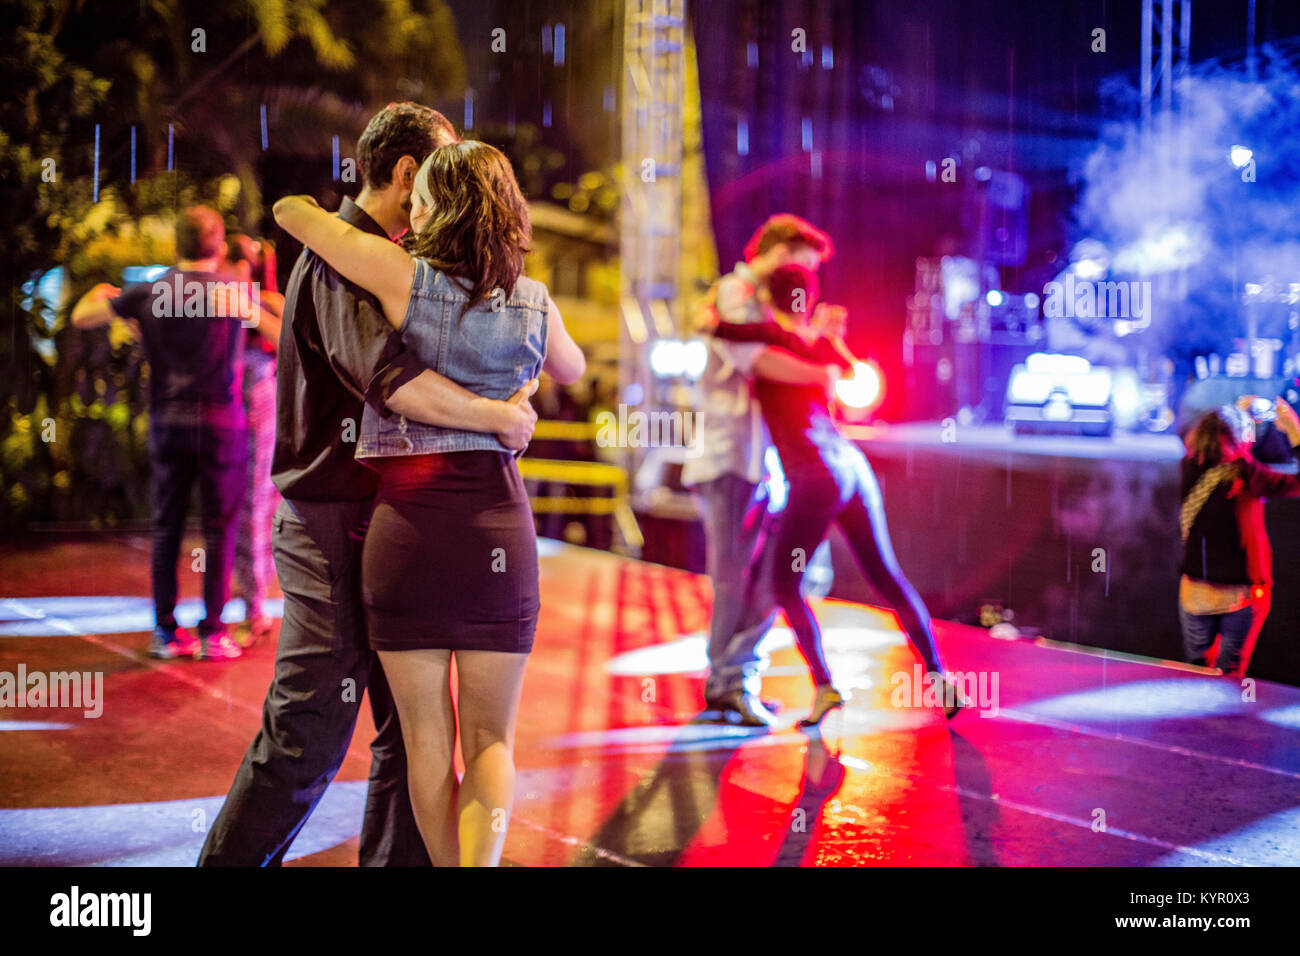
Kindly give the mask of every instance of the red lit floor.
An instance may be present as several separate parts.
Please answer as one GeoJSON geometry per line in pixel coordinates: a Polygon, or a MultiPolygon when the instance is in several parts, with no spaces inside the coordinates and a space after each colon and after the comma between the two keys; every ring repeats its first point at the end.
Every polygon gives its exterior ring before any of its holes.
{"type": "MultiPolygon", "coordinates": [[[[1300,689],[1261,682],[1247,685],[1169,665],[1116,659],[1043,645],[995,640],[979,629],[940,622],[937,630],[950,670],[983,676],[983,707],[947,723],[933,708],[900,705],[892,698],[916,662],[888,612],[833,601],[818,606],[833,672],[855,694],[849,706],[811,734],[793,726],[811,704],[811,683],[785,629],[774,631],[764,695],[782,701],[782,727],[771,734],[698,722],[710,590],[706,578],[546,541],[542,561],[543,615],[525,686],[517,746],[518,788],[504,862],[517,865],[1283,865],[1300,863],[1300,689]]],[[[66,710],[0,709],[0,864],[191,864],[255,728],[274,662],[273,644],[226,664],[148,660],[148,540],[142,536],[104,537],[94,541],[0,548],[0,672],[100,671],[106,676],[102,717],[66,710]]],[[[367,708],[335,783],[289,853],[294,865],[354,865],[372,729],[367,708]]],[[[183,595],[196,597],[199,582],[183,575],[183,595]]]]}

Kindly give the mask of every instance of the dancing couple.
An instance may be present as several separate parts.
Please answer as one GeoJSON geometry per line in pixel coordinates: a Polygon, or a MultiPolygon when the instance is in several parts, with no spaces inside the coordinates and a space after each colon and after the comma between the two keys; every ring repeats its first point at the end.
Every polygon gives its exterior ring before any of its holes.
{"type": "Polygon", "coordinates": [[[883,599],[893,606],[951,718],[967,703],[946,675],[927,609],[899,566],[888,533],[879,486],[863,453],[839,432],[829,405],[834,383],[857,362],[843,343],[845,310],[817,307],[820,292],[816,269],[833,251],[828,236],[800,218],[783,214],[767,220],[746,247],[746,263],[720,282],[707,324],[714,338],[705,375],[704,446],[720,449],[709,462],[720,476],[696,486],[704,504],[710,575],[714,577],[715,608],[709,646],[710,672],[705,704],[720,703],[730,719],[749,726],[770,725],[773,717],[756,694],[761,659],[756,650],[779,608],[785,613],[815,684],[814,704],[803,726],[814,726],[848,699],[834,683],[823,653],[820,629],[803,592],[805,567],[837,522],[863,574],[883,599]],[[776,515],[768,515],[757,479],[766,436],[756,420],[760,412],[788,483],[787,505],[776,515]],[[725,498],[715,490],[718,480],[732,486],[725,498]],[[720,396],[719,382],[730,383],[720,396]]]}
{"type": "Polygon", "coordinates": [[[305,246],[288,282],[277,366],[277,431],[272,478],[284,498],[275,516],[272,547],[286,605],[263,721],[203,848],[199,865],[277,865],[346,757],[364,689],[368,687],[377,732],[360,841],[361,865],[493,865],[499,862],[513,798],[515,716],[539,610],[537,557],[531,510],[512,455],[529,441],[536,417],[527,402],[543,369],[564,385],[579,379],[586,363],[544,286],[521,275],[531,235],[527,208],[507,159],[485,143],[458,140],[450,123],[434,110],[406,102],[391,105],[372,118],[358,144],[358,164],[366,183],[355,201],[345,198],[337,215],[323,212],[310,197],[288,197],[275,204],[276,221],[305,246]],[[465,774],[458,780],[452,760],[458,719],[465,774]],[[451,661],[456,663],[458,708],[452,705],[451,661]],[[406,249],[393,243],[410,229],[406,249]]]}

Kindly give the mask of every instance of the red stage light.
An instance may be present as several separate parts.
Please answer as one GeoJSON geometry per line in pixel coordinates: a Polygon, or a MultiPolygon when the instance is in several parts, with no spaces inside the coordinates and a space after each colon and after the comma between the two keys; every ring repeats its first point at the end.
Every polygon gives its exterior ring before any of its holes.
{"type": "Polygon", "coordinates": [[[878,365],[870,360],[856,363],[851,376],[840,380],[836,385],[836,396],[840,403],[856,417],[874,410],[880,405],[884,395],[884,378],[878,365]]]}

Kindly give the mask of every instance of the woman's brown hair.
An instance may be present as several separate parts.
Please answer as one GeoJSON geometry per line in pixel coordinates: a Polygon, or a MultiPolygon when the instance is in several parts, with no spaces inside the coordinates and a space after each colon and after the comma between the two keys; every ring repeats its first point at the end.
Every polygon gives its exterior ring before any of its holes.
{"type": "Polygon", "coordinates": [[[417,173],[414,187],[431,210],[429,219],[408,244],[408,252],[429,262],[435,268],[471,282],[470,299],[465,311],[487,299],[497,287],[510,296],[523,269],[524,255],[530,250],[531,231],[528,209],[507,158],[494,147],[479,141],[467,140],[434,149],[417,173]]]}
{"type": "Polygon", "coordinates": [[[1188,456],[1201,465],[1210,467],[1223,463],[1225,445],[1239,453],[1250,440],[1248,436],[1253,430],[1253,422],[1245,412],[1233,405],[1224,405],[1201,416],[1186,436],[1185,443],[1188,456]]]}

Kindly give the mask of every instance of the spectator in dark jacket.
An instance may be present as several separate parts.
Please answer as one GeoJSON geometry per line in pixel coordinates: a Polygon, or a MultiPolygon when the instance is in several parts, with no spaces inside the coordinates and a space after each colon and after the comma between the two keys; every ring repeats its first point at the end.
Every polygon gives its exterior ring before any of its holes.
{"type": "MultiPolygon", "coordinates": [[[[1184,545],[1179,607],[1185,658],[1196,665],[1211,664],[1210,650],[1219,637],[1218,670],[1237,676],[1245,675],[1254,645],[1269,610],[1272,585],[1272,553],[1264,522],[1264,498],[1300,496],[1300,478],[1273,470],[1257,462],[1251,454],[1255,422],[1243,408],[1226,405],[1201,417],[1186,437],[1187,454],[1181,465],[1181,528],[1184,545]]],[[[1300,455],[1300,420],[1286,402],[1277,399],[1277,425],[1290,441],[1293,456],[1300,455]]]]}

